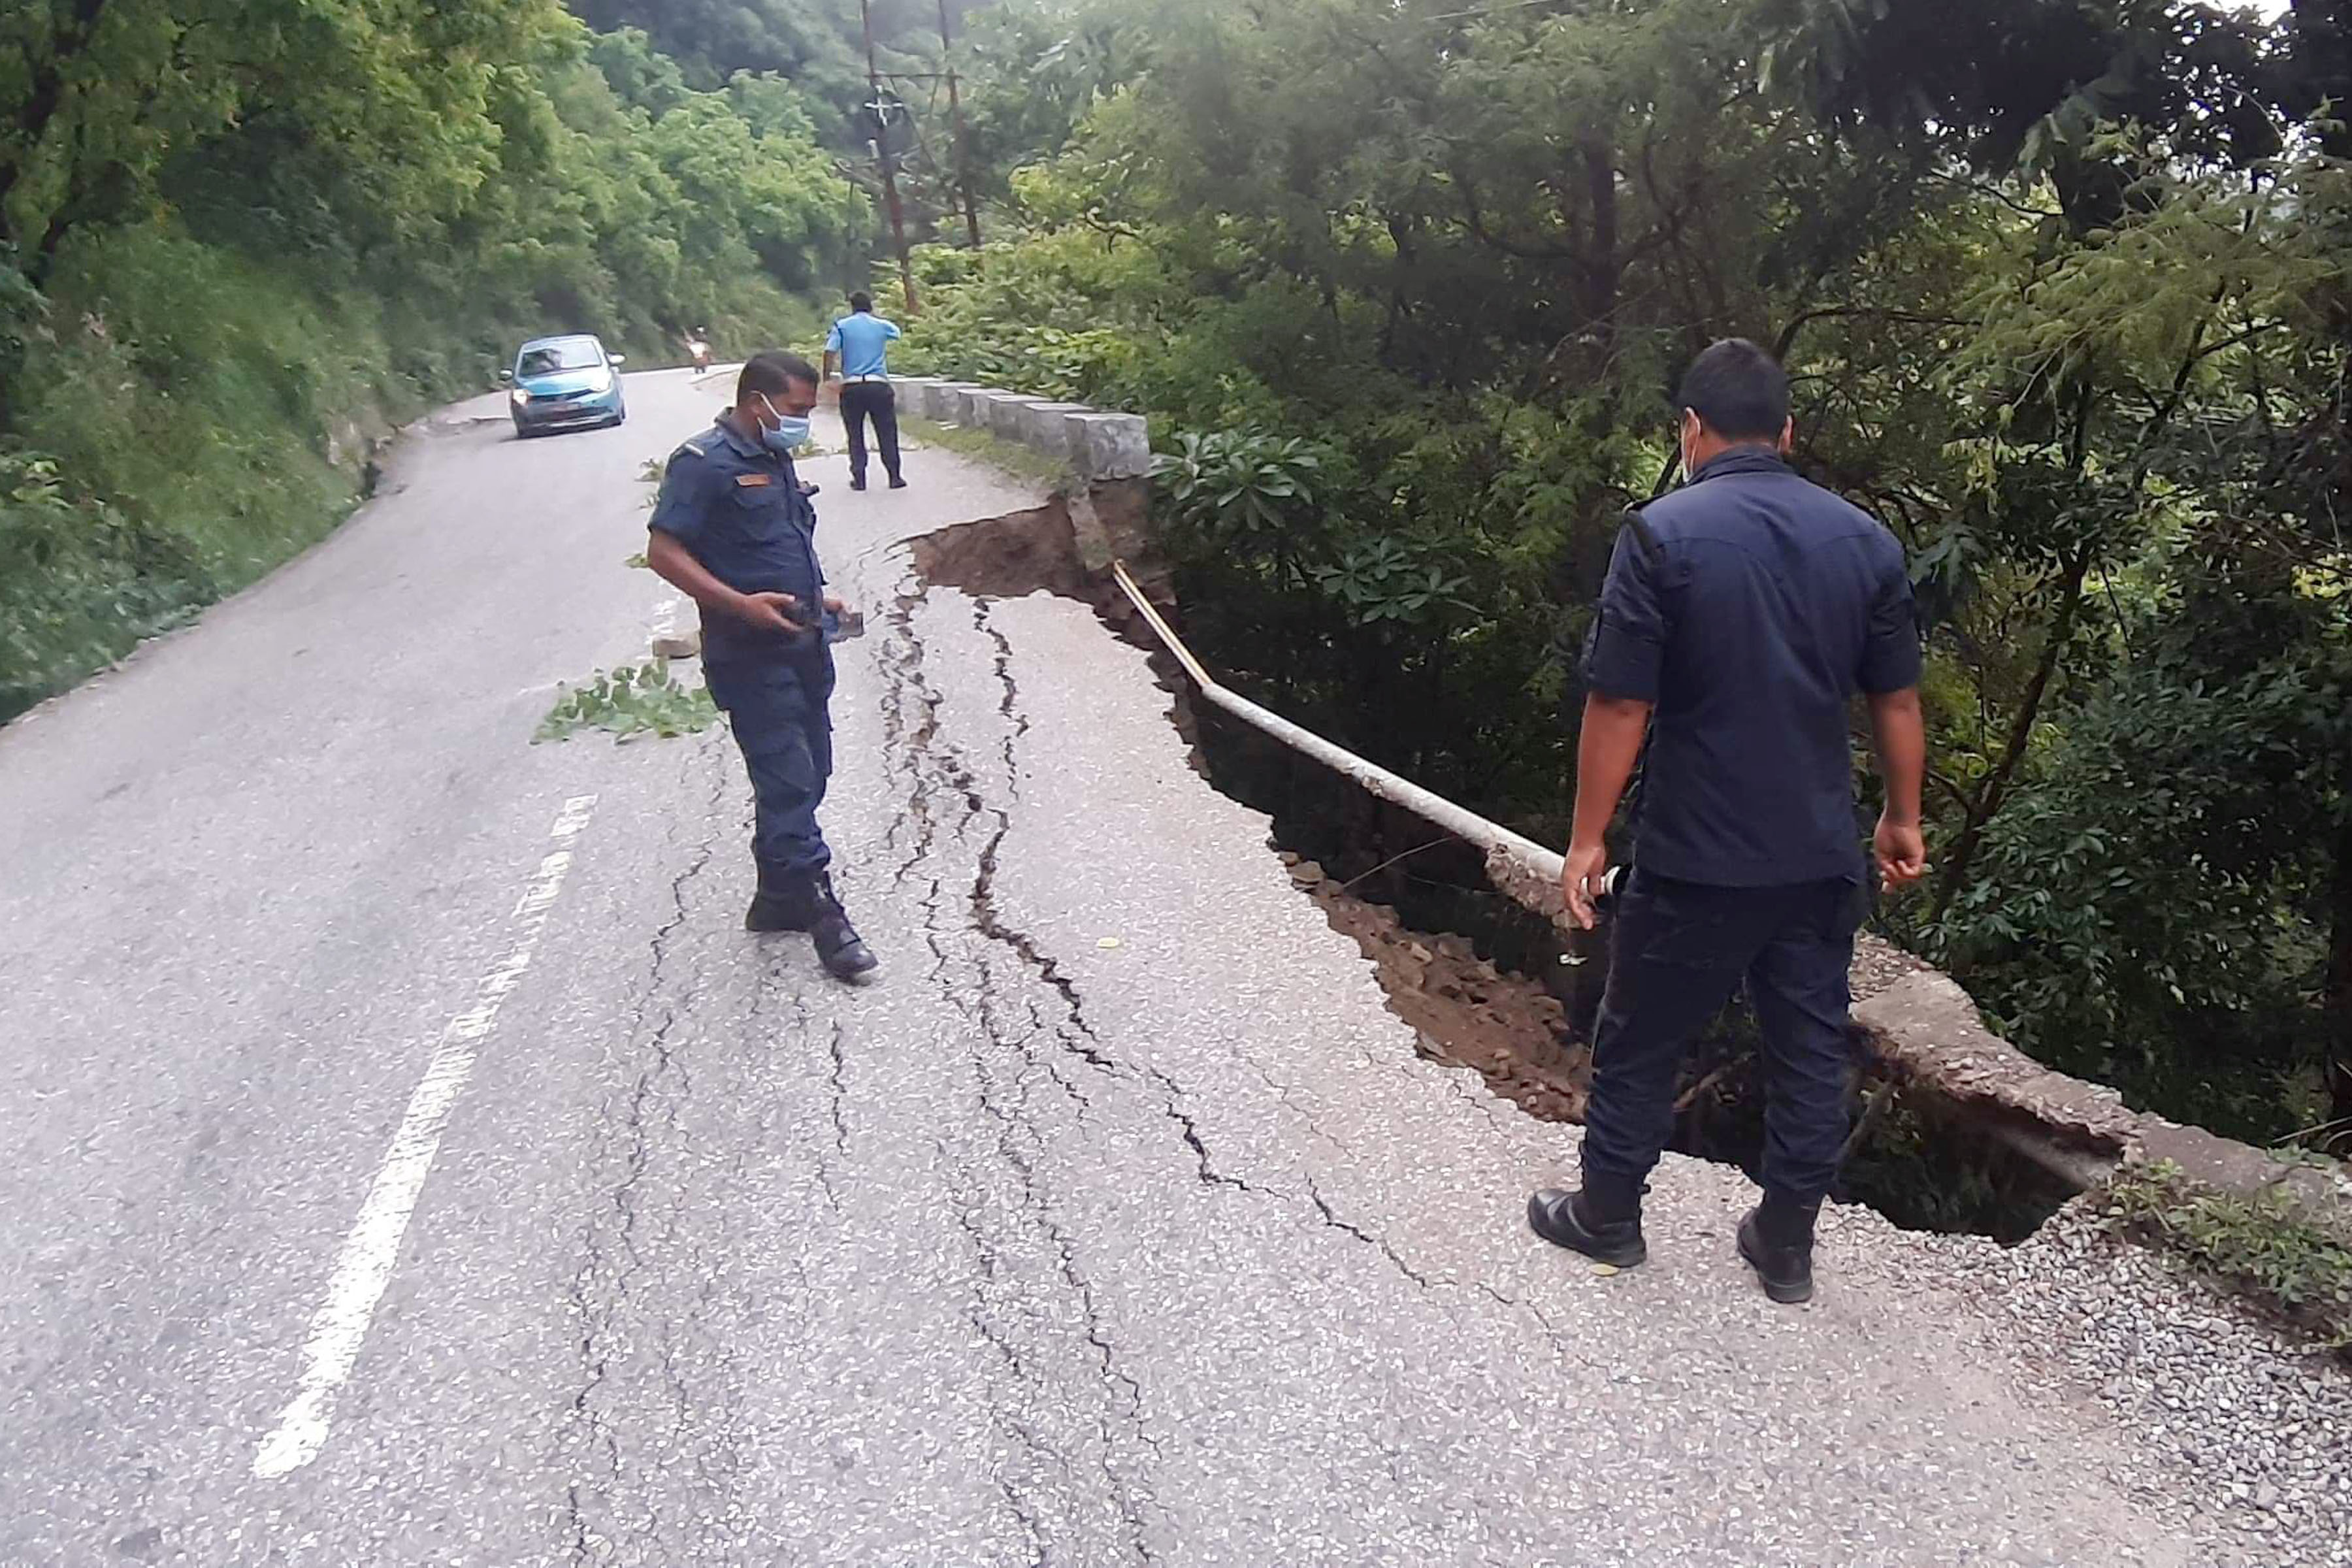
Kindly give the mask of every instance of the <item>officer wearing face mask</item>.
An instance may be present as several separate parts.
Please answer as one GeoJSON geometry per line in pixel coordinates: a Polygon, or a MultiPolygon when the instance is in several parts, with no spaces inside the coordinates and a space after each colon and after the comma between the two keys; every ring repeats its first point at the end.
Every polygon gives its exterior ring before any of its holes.
{"type": "Polygon", "coordinates": [[[670,458],[649,528],[648,564],[700,605],[705,676],[716,704],[727,712],[748,767],[757,805],[753,845],[758,889],[744,920],[751,931],[808,931],[827,972],[855,981],[877,966],[844,912],[828,877],[831,855],[815,819],[833,765],[828,704],[835,675],[826,637],[845,606],[826,595],[814,542],[816,515],[789,454],[806,440],[818,391],[818,374],[806,359],[769,352],[751,358],[740,374],[735,404],[709,430],[683,443],[670,458]]]}

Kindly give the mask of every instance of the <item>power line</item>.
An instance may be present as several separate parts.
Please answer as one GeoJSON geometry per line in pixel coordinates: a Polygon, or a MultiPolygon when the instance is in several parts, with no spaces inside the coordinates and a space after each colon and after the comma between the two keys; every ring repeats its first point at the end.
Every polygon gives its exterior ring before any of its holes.
{"type": "Polygon", "coordinates": [[[872,101],[868,106],[874,116],[876,137],[874,144],[886,195],[886,203],[900,270],[906,313],[910,320],[919,311],[905,232],[903,216],[890,145],[887,104],[883,96],[881,74],[877,65],[869,0],[860,0],[861,19],[872,101]]]}
{"type": "Polygon", "coordinates": [[[1412,19],[1424,22],[1473,18],[1543,5],[1558,5],[1561,0],[1501,0],[1501,4],[1454,12],[1435,14],[1412,19]]]}

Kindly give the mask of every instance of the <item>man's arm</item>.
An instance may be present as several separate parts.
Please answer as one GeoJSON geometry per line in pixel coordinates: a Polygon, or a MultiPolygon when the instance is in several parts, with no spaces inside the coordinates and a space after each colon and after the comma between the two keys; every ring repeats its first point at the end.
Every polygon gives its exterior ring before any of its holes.
{"type": "Polygon", "coordinates": [[[843,343],[840,324],[837,321],[829,330],[824,347],[821,373],[824,379],[827,381],[834,379],[842,362],[843,343]]]}
{"type": "Polygon", "coordinates": [[[1563,894],[1571,915],[1582,929],[1591,930],[1596,921],[1593,900],[1608,866],[1605,832],[1615,815],[1646,737],[1653,703],[1636,699],[1609,697],[1596,692],[1588,696],[1580,731],[1577,773],[1577,791],[1571,836],[1562,877],[1563,894]]]}
{"type": "Polygon", "coordinates": [[[1916,686],[1870,695],[1867,700],[1881,774],[1885,784],[1885,804],[1874,838],[1874,854],[1884,889],[1890,890],[1917,880],[1927,869],[1920,819],[1926,751],[1924,721],[1916,686]]]}
{"type": "Polygon", "coordinates": [[[1580,739],[1575,812],[1562,877],[1563,900],[1572,918],[1587,931],[1595,925],[1594,900],[1609,866],[1605,837],[1643,748],[1658,693],[1669,629],[1668,597],[1662,586],[1663,552],[1646,528],[1628,524],[1618,534],[1583,666],[1589,690],[1580,739]]]}
{"type": "Polygon", "coordinates": [[[646,555],[650,568],[706,609],[730,616],[765,630],[794,635],[804,629],[790,616],[798,607],[793,596],[776,592],[742,594],[718,580],[677,538],[658,529],[651,530],[646,555]]]}
{"type": "Polygon", "coordinates": [[[1926,743],[1918,691],[1923,662],[1914,596],[1902,552],[1889,537],[1886,564],[1871,611],[1868,632],[1856,682],[1866,695],[1886,803],[1874,839],[1874,854],[1884,889],[1890,891],[1917,880],[1927,868],[1921,818],[1926,743]]]}
{"type": "Polygon", "coordinates": [[[822,374],[824,380],[830,381],[835,377],[840,355],[833,349],[827,348],[823,354],[822,374]]]}

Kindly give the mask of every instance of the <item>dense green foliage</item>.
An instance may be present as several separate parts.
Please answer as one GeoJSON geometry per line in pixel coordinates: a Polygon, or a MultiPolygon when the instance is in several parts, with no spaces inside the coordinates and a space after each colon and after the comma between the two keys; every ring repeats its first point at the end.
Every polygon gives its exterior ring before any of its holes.
{"type": "Polygon", "coordinates": [[[1556,840],[1563,834],[1580,697],[1575,659],[1622,507],[1669,481],[1668,395],[1682,363],[1712,337],[1739,332],[1781,351],[1798,379],[1801,463],[1887,521],[1912,551],[1929,635],[1934,882],[1882,914],[1890,931],[1960,974],[2007,1030],[2044,1058],[2178,1115],[2267,1138],[2352,1116],[2352,558],[2338,521],[2352,511],[2352,187],[2334,106],[2352,100],[2352,5],[2304,0],[2277,26],[2188,0],[2004,0],[1964,8],[1837,0],[1574,0],[1469,7],[1444,0],[1201,1],[1031,0],[975,16],[975,135],[991,149],[1000,242],[984,258],[931,250],[917,352],[935,369],[1151,413],[1189,623],[1211,656],[1297,714],[1434,786],[1556,840]]]}
{"type": "Polygon", "coordinates": [[[886,202],[877,150],[887,148],[911,238],[944,237],[956,225],[958,169],[953,127],[942,73],[943,27],[950,40],[962,38],[972,0],[565,0],[571,10],[598,30],[637,29],[650,41],[679,86],[715,89],[746,73],[769,74],[807,114],[822,143],[842,153],[844,171],[880,209],[886,202]],[[868,20],[872,68],[878,76],[879,96],[868,78],[868,20]]]}
{"type": "Polygon", "coordinates": [[[638,36],[593,37],[551,0],[331,0],[293,8],[206,0],[37,0],[0,15],[0,718],[89,671],[159,626],[248,580],[329,529],[354,495],[366,433],[452,393],[483,389],[523,334],[580,329],[656,358],[698,321],[728,342],[782,333],[814,315],[799,299],[865,250],[866,215],[786,83],[743,76],[721,92],[697,92],[638,36]]]}

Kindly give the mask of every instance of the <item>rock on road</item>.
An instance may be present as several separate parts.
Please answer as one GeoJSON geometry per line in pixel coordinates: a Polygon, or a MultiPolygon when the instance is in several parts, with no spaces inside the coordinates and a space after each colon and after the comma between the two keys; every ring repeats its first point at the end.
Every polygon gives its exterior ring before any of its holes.
{"type": "Polygon", "coordinates": [[[838,457],[814,461],[827,563],[872,629],[843,650],[830,830],[844,892],[886,967],[875,986],[827,983],[801,939],[746,935],[748,787],[723,729],[676,742],[528,743],[559,681],[635,658],[674,596],[624,559],[642,545],[646,463],[709,418],[724,383],[634,375],[626,428],[516,443],[500,424],[446,424],[398,452],[382,494],[325,544],[178,635],[0,733],[0,1009],[14,1144],[0,1194],[0,1563],[265,1564],[2108,1564],[2206,1562],[2141,1438],[1959,1291],[1950,1259],[1988,1245],[1899,1237],[1868,1215],[1841,1214],[1824,1241],[1822,1300],[1801,1312],[1769,1308],[1731,1255],[1737,1173],[1675,1159],[1659,1174],[1649,1267],[1608,1279],[1523,1234],[1525,1190],[1573,1169],[1573,1141],[1414,1054],[1363,960],[1290,885],[1256,817],[1197,778],[1141,657],[1063,600],[978,601],[911,578],[903,539],[1035,503],[1035,489],[934,450],[912,458],[913,489],[851,494],[838,457]]]}

